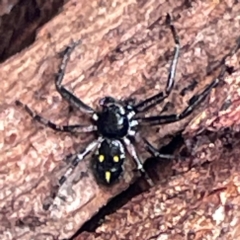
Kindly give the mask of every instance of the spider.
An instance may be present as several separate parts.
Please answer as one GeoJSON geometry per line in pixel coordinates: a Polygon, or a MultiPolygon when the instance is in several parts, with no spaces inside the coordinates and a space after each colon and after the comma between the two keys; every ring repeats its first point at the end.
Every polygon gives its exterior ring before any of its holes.
{"type": "Polygon", "coordinates": [[[152,126],[172,123],[183,119],[190,115],[193,111],[219,82],[219,78],[214,79],[200,94],[194,96],[189,100],[188,105],[180,114],[162,115],[143,117],[138,116],[139,113],[145,112],[168,97],[174,86],[174,81],[180,49],[180,42],[174,26],[169,18],[169,26],[175,43],[175,47],[173,59],[171,63],[166,86],[164,91],[137,103],[134,103],[129,100],[118,100],[109,96],[104,97],[99,100],[99,110],[95,110],[91,107],[87,105],[68,90],[61,84],[64,77],[66,67],[72,52],[79,43],[74,43],[66,48],[63,55],[62,62],[55,80],[56,89],[62,97],[68,101],[70,105],[89,115],[92,121],[91,125],[72,125],[60,126],[38,115],[27,106],[19,101],[15,103],[22,106],[32,118],[44,125],[56,131],[75,133],[86,133],[95,132],[97,137],[83,150],[75,155],[67,171],[59,180],[59,184],[62,185],[75,168],[88,154],[93,153],[93,167],[96,178],[106,185],[110,185],[118,180],[124,169],[123,167],[127,152],[135,162],[138,170],[145,174],[142,161],[137,152],[133,141],[138,136],[142,139],[146,150],[156,157],[165,158],[169,158],[172,156],[160,154],[156,148],[145,138],[138,134],[140,126],[147,125],[152,126]]]}

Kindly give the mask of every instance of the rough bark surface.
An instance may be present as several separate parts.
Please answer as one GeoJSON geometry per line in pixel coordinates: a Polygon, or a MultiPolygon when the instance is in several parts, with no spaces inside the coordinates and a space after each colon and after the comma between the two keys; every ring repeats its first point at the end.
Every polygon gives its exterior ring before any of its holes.
{"type": "Polygon", "coordinates": [[[26,0],[0,0],[0,33],[1,37],[0,42],[0,62],[2,62],[12,55],[18,52],[22,49],[28,46],[33,43],[36,35],[36,30],[54,16],[58,13],[59,9],[63,4],[63,0],[49,0],[51,1],[34,0],[30,1],[26,0]]]}
{"type": "MultiPolygon", "coordinates": [[[[136,175],[132,171],[134,165],[129,159],[126,163],[126,172],[120,182],[111,188],[105,188],[97,184],[93,176],[87,160],[80,163],[72,177],[60,189],[49,211],[43,210],[43,203],[48,202],[55,183],[68,166],[61,161],[67,154],[82,150],[91,139],[84,135],[76,136],[54,132],[32,121],[23,110],[16,107],[14,103],[18,98],[44,117],[59,124],[86,122],[88,119],[78,112],[69,113],[68,103],[64,102],[54,88],[54,79],[60,60],[58,55],[71,41],[82,40],[82,44],[74,52],[68,67],[64,81],[64,85],[91,106],[96,106],[99,98],[109,95],[119,98],[125,98],[131,95],[139,99],[144,98],[164,89],[174,46],[171,34],[165,23],[166,13],[171,13],[181,41],[181,56],[179,61],[175,88],[168,100],[173,103],[166,111],[169,113],[181,111],[193,94],[203,89],[217,75],[211,71],[234,46],[239,35],[240,24],[239,20],[240,4],[233,0],[223,1],[133,1],[70,1],[64,6],[63,11],[40,30],[35,42],[30,47],[1,64],[0,113],[0,173],[0,233],[1,239],[62,239],[70,237],[108,201],[128,187],[136,175]],[[190,85],[196,85],[192,91],[182,91],[190,85]],[[61,195],[66,196],[64,202],[61,195]]],[[[222,139],[211,142],[201,134],[199,138],[194,138],[195,134],[208,129],[215,132],[223,130],[226,126],[230,128],[230,142],[233,131],[237,131],[239,111],[234,106],[238,106],[239,54],[233,56],[229,61],[238,71],[225,78],[224,83],[211,93],[211,97],[202,106],[186,119],[177,123],[141,131],[145,136],[158,147],[169,142],[169,137],[186,128],[185,136],[195,158],[190,170],[172,177],[170,172],[169,181],[158,185],[135,199],[108,219],[109,225],[104,224],[93,234],[84,233],[78,239],[95,239],[139,239],[178,239],[200,239],[204,235],[208,239],[222,239],[220,234],[232,234],[237,240],[238,208],[238,194],[239,180],[237,176],[239,166],[238,162],[236,142],[231,143],[232,149],[227,149],[222,139]],[[232,229],[221,227],[233,222],[232,229]],[[216,161],[205,165],[203,163],[212,159],[216,161]]],[[[183,170],[187,167],[176,164],[172,167],[183,170]]],[[[152,113],[160,111],[158,107],[152,113]]]]}

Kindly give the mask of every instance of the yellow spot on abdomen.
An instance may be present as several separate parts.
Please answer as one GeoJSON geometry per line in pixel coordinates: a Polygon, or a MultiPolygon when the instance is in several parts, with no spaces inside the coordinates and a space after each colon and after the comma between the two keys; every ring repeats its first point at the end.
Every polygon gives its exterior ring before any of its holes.
{"type": "Polygon", "coordinates": [[[111,178],[111,172],[110,171],[106,171],[105,174],[105,179],[107,183],[109,183],[111,178]]]}
{"type": "Polygon", "coordinates": [[[98,156],[98,158],[99,162],[103,162],[105,159],[104,154],[103,156],[102,154],[98,156]]]}
{"type": "Polygon", "coordinates": [[[113,158],[113,161],[117,163],[118,161],[119,163],[119,156],[115,155],[113,158]]]}

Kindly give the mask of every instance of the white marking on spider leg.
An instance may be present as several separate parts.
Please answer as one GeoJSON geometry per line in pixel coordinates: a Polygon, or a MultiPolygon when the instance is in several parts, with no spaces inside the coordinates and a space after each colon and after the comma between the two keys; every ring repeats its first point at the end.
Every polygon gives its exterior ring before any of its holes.
{"type": "Polygon", "coordinates": [[[133,136],[135,136],[136,132],[135,130],[131,129],[133,127],[137,126],[138,125],[138,121],[136,120],[132,120],[131,122],[130,120],[130,129],[128,131],[128,135],[133,136]]]}
{"type": "Polygon", "coordinates": [[[133,116],[137,114],[133,111],[132,111],[128,113],[127,116],[127,117],[129,120],[132,119],[133,116]]]}
{"type": "MultiPolygon", "coordinates": [[[[66,172],[63,176],[66,180],[69,177],[79,163],[81,161],[85,158],[84,157],[92,151],[95,150],[93,149],[100,145],[103,140],[100,136],[98,139],[92,142],[86,147],[84,151],[78,154],[77,155],[77,163],[71,166],[66,172]]],[[[76,159],[72,160],[75,161],[75,160],[76,159]]]]}
{"type": "Polygon", "coordinates": [[[127,149],[129,153],[133,158],[135,161],[137,165],[137,169],[143,172],[145,172],[144,167],[143,169],[143,165],[139,157],[138,156],[134,147],[128,138],[124,137],[126,138],[123,139],[126,145],[127,149]]]}
{"type": "Polygon", "coordinates": [[[64,181],[70,176],[74,169],[72,166],[71,168],[69,168],[63,176],[64,177],[64,181]]]}
{"type": "Polygon", "coordinates": [[[137,126],[139,124],[137,120],[131,120],[130,122],[129,120],[129,125],[130,127],[128,131],[128,135],[133,136],[135,136],[136,132],[137,131],[130,128],[137,126]]]}
{"type": "Polygon", "coordinates": [[[124,115],[125,115],[126,111],[125,111],[124,107],[121,106],[123,105],[117,104],[116,104],[119,108],[121,114],[124,115]]]}
{"type": "Polygon", "coordinates": [[[180,44],[178,43],[179,44],[175,44],[175,52],[174,57],[172,61],[170,69],[169,82],[168,81],[166,92],[170,92],[168,91],[173,87],[175,75],[176,73],[176,69],[178,61],[179,54],[180,50],[180,44]]]}
{"type": "Polygon", "coordinates": [[[78,162],[81,162],[79,161],[83,160],[83,158],[95,148],[104,140],[100,137],[101,138],[99,138],[96,140],[92,142],[86,147],[84,151],[77,155],[77,156],[79,160],[78,162]]]}
{"type": "Polygon", "coordinates": [[[150,186],[153,187],[154,186],[154,182],[153,181],[150,177],[146,172],[144,172],[145,174],[145,178],[150,186]]]}
{"type": "Polygon", "coordinates": [[[129,136],[135,136],[136,132],[137,131],[131,130],[129,130],[128,133],[129,136]]]}
{"type": "Polygon", "coordinates": [[[131,121],[130,122],[130,127],[133,127],[138,125],[139,124],[137,120],[133,120],[131,121]]]}
{"type": "Polygon", "coordinates": [[[97,114],[95,113],[92,115],[92,119],[95,121],[97,121],[99,118],[97,114]]]}
{"type": "Polygon", "coordinates": [[[119,141],[119,146],[121,154],[122,152],[121,157],[123,154],[123,158],[125,158],[125,152],[123,144],[119,141]]]}
{"type": "Polygon", "coordinates": [[[97,131],[97,126],[93,125],[88,125],[90,126],[84,126],[82,130],[85,132],[90,132],[97,131]]]}

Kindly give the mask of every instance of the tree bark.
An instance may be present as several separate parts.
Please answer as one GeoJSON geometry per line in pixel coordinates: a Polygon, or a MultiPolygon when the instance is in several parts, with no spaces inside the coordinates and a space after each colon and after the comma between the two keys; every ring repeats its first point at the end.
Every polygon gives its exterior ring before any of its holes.
{"type": "MultiPolygon", "coordinates": [[[[38,113],[56,123],[61,124],[88,122],[87,117],[77,111],[69,112],[68,104],[61,99],[54,86],[54,78],[60,63],[59,55],[71,42],[81,39],[82,43],[73,53],[64,80],[64,85],[87,104],[96,108],[99,99],[108,95],[118,98],[134,97],[138,100],[148,97],[164,89],[174,46],[170,30],[165,23],[166,13],[171,14],[181,42],[181,54],[178,65],[174,90],[167,101],[174,103],[167,108],[167,113],[180,112],[194,94],[200,91],[216,77],[221,60],[236,44],[240,27],[239,19],[240,4],[233,1],[172,1],[160,2],[155,0],[137,1],[69,1],[64,7],[61,13],[40,29],[35,42],[27,49],[12,57],[0,65],[1,79],[0,97],[1,105],[0,123],[1,129],[0,170],[1,174],[0,213],[0,236],[4,239],[62,239],[70,237],[103,206],[112,198],[128,187],[136,177],[132,170],[135,166],[130,160],[126,161],[126,170],[119,183],[110,188],[106,188],[98,184],[93,176],[88,159],[80,163],[73,175],[60,189],[49,210],[44,210],[43,206],[54,191],[54,185],[67,167],[63,160],[66,155],[82,150],[91,139],[87,135],[73,136],[69,134],[57,133],[31,120],[25,111],[14,104],[15,100],[20,100],[38,113]],[[64,195],[65,201],[59,196],[64,195]]],[[[228,60],[228,64],[238,70],[224,81],[211,95],[191,116],[179,122],[141,132],[158,148],[168,143],[171,136],[184,129],[187,142],[196,158],[188,158],[185,163],[192,161],[191,170],[173,177],[169,172],[169,182],[163,186],[159,183],[147,193],[138,197],[116,213],[116,217],[110,217],[109,225],[102,226],[95,231],[99,239],[154,239],[161,236],[171,239],[183,239],[186,235],[199,240],[199,234],[233,234],[236,240],[237,226],[227,229],[223,228],[224,223],[236,222],[238,217],[236,213],[239,183],[237,178],[238,168],[236,142],[232,143],[233,149],[227,153],[223,140],[214,140],[212,149],[204,134],[195,139],[195,134],[200,132],[204,133],[206,129],[217,132],[228,126],[231,130],[229,139],[234,139],[232,125],[238,126],[237,118],[231,123],[233,117],[230,111],[236,111],[233,104],[225,110],[221,108],[228,98],[234,103],[238,102],[239,60],[237,54],[228,60]],[[229,215],[219,224],[217,214],[227,211],[229,215]],[[124,217],[130,213],[142,220],[137,220],[130,226],[131,218],[124,217]],[[213,221],[204,228],[200,223],[211,216],[213,221]],[[209,161],[209,157],[216,160],[206,166],[202,163],[209,161]],[[209,154],[199,158],[202,148],[209,154]],[[227,123],[221,123],[222,116],[227,116],[227,123]],[[215,168],[220,170],[213,174],[209,171],[215,168]],[[213,206],[208,205],[213,202],[213,206]]],[[[94,235],[84,233],[77,239],[91,239],[94,235]]],[[[172,168],[182,169],[186,168],[176,163],[172,168]]],[[[160,111],[158,107],[149,113],[154,114],[160,111]]],[[[148,155],[140,149],[145,159],[148,155]]]]}

